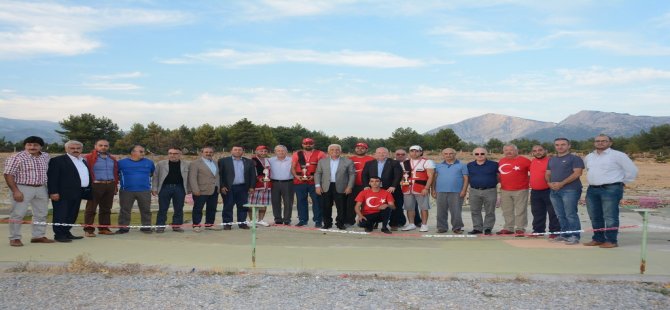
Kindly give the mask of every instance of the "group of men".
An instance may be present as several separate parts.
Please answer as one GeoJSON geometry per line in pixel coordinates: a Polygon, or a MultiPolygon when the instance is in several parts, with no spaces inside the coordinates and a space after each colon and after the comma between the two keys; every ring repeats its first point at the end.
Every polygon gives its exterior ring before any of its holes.
{"type": "MultiPolygon", "coordinates": [[[[24,139],[24,150],[7,158],[4,175],[12,194],[10,246],[22,246],[20,226],[30,203],[33,211],[33,243],[71,242],[84,237],[72,235],[68,225],[53,225],[54,241],[45,236],[48,199],[52,200],[55,223],[75,224],[82,198],[88,200],[85,213],[85,237],[95,237],[95,226],[102,235],[128,233],[132,207],[137,202],[141,219],[141,231],[147,233],[163,233],[167,227],[176,232],[184,232],[184,204],[187,193],[193,196],[192,231],[232,229],[233,225],[248,230],[246,204],[271,205],[275,225],[291,225],[294,196],[297,200],[297,227],[308,226],[310,199],[314,227],[328,229],[335,225],[340,231],[357,224],[369,232],[381,225],[381,232],[420,230],[427,233],[431,195],[437,202],[437,233],[447,233],[450,223],[453,234],[463,234],[462,207],[468,191],[473,227],[469,234],[492,234],[498,197],[497,185],[501,183],[500,200],[504,224],[498,235],[526,236],[527,208],[530,193],[533,233],[527,236],[541,236],[549,228],[551,240],[574,244],[579,243],[581,229],[576,207],[582,191],[580,179],[583,169],[587,168],[589,185],[586,198],[594,232],[593,240],[584,245],[608,248],[617,247],[618,209],[625,183],[633,182],[638,170],[625,154],[611,149],[611,139],[604,134],[595,138],[595,150],[583,160],[570,152],[570,140],[563,138],[555,139],[556,156],[548,157],[545,149],[539,145],[533,147],[531,160],[519,155],[515,145],[504,145],[504,157],[498,162],[487,159],[487,150],[478,146],[472,153],[476,159],[466,164],[458,160],[454,148],[445,148],[440,154],[444,160],[438,163],[423,157],[423,149],[417,145],[395,150],[393,160],[387,148],[378,147],[372,156],[367,155],[368,145],[362,142],[356,144],[354,156],[343,158],[341,145],[331,143],[325,152],[316,149],[312,138],[303,138],[301,149],[289,156],[286,146],[276,145],[273,158],[268,147],[259,145],[252,158],[244,157],[243,146],[232,147],[230,156],[214,160],[214,148],[207,146],[200,148],[200,157],[193,161],[181,160],[182,152],[177,146],[168,149],[168,159],[154,163],[145,157],[144,146],[132,146],[129,157],[119,160],[109,153],[109,141],[102,139],[97,141],[92,152],[82,156],[83,145],[76,140],[65,143],[66,154],[49,159],[49,155],[41,151],[44,140],[33,136],[24,139]],[[113,199],[118,192],[120,208],[117,231],[112,233],[110,216],[113,199]],[[154,227],[151,225],[151,195],[158,197],[159,209],[154,227]],[[222,225],[215,225],[219,194],[223,200],[222,225]],[[170,204],[174,208],[171,224],[166,224],[170,204]],[[98,225],[93,224],[98,210],[98,225]],[[333,204],[337,210],[333,221],[333,204]],[[236,207],[236,223],[232,220],[236,207]]],[[[261,207],[257,223],[266,227],[265,209],[261,207]]]]}

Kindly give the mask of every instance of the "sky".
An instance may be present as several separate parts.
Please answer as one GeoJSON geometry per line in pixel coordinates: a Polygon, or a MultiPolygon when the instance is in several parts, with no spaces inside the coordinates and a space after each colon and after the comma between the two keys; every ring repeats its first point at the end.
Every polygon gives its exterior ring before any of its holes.
{"type": "Polygon", "coordinates": [[[555,123],[584,109],[654,116],[670,116],[670,1],[611,1],[463,0],[441,1],[272,0],[180,1],[0,1],[0,116],[9,118],[59,121],[72,114],[91,113],[109,118],[126,130],[133,124],[155,122],[165,128],[196,127],[202,124],[229,125],[245,117],[256,124],[291,126],[298,123],[311,130],[320,130],[329,135],[386,138],[398,127],[409,127],[421,132],[488,113],[496,113],[555,123]]]}

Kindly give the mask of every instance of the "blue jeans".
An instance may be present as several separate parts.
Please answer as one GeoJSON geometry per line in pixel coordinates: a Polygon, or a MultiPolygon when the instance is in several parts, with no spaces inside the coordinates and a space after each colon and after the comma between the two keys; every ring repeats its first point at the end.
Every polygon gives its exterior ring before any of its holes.
{"type": "Polygon", "coordinates": [[[320,202],[320,197],[315,193],[315,184],[294,184],[294,190],[296,194],[297,202],[298,219],[300,224],[307,224],[309,220],[308,195],[312,198],[313,221],[316,223],[322,223],[322,218],[320,202]]]}
{"type": "MultiPolygon", "coordinates": [[[[561,189],[557,191],[551,190],[550,199],[559,222],[560,226],[562,232],[569,231],[576,231],[581,230],[581,226],[577,211],[578,202],[582,191],[581,189],[575,190],[569,190],[561,189]]],[[[572,236],[576,236],[579,240],[580,234],[578,231],[573,233],[566,233],[560,234],[566,238],[572,236]]]]}
{"type": "MultiPolygon", "coordinates": [[[[233,207],[236,206],[237,208],[237,222],[245,222],[247,217],[248,208],[243,206],[248,203],[249,188],[244,184],[237,185],[232,185],[226,195],[222,194],[224,201],[222,216],[223,223],[229,223],[233,222],[233,207]]],[[[243,226],[247,224],[238,224],[238,226],[243,226]]]]}
{"type": "Polygon", "coordinates": [[[163,184],[159,193],[158,194],[159,209],[157,214],[156,223],[157,226],[165,225],[167,218],[167,212],[170,205],[170,201],[172,201],[174,211],[171,225],[183,225],[183,210],[185,197],[186,193],[182,184],[163,184]]]}
{"type": "Polygon", "coordinates": [[[602,231],[597,231],[598,229],[607,228],[619,227],[619,203],[623,196],[623,184],[613,184],[600,187],[589,186],[586,193],[587,208],[593,229],[595,230],[592,239],[598,242],[608,242],[617,244],[618,229],[602,231]]]}

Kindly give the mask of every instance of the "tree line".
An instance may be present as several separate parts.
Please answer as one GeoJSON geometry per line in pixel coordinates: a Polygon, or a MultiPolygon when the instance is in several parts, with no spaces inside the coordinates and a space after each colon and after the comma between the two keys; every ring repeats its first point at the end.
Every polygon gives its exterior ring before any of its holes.
{"type": "MultiPolygon", "coordinates": [[[[331,143],[341,144],[344,152],[353,152],[356,142],[366,142],[372,150],[381,146],[393,149],[417,144],[428,150],[439,150],[448,147],[461,151],[469,152],[479,146],[485,147],[492,153],[501,153],[503,146],[508,143],[516,144],[522,154],[529,154],[533,145],[542,145],[549,150],[553,150],[553,143],[524,138],[507,141],[492,138],[482,145],[463,141],[450,129],[442,129],[433,134],[421,134],[410,127],[401,127],[394,130],[388,138],[371,138],[350,136],[342,138],[319,131],[310,130],[298,124],[289,127],[285,126],[272,127],[265,124],[260,125],[244,118],[231,125],[216,125],[204,124],[196,127],[180,126],[174,129],[164,128],[152,121],[146,125],[135,122],[127,132],[120,130],[117,124],[107,117],[99,117],[86,113],[79,115],[71,115],[59,122],[63,130],[55,131],[63,136],[63,142],[70,140],[77,140],[84,143],[85,151],[90,151],[97,139],[104,138],[109,140],[113,152],[119,154],[127,154],[129,149],[136,144],[143,145],[149,151],[155,154],[166,154],[169,147],[180,146],[186,153],[195,154],[198,148],[206,145],[214,147],[218,151],[227,151],[234,146],[242,146],[247,150],[252,150],[258,145],[274,146],[283,143],[291,152],[301,148],[301,140],[306,136],[314,139],[318,148],[324,149],[331,143]]],[[[629,154],[648,152],[666,156],[670,150],[670,124],[664,124],[630,137],[613,137],[613,147],[629,154]]],[[[580,141],[572,141],[572,150],[579,152],[590,152],[593,148],[593,138],[580,141]]],[[[3,136],[0,140],[0,150],[7,152],[22,149],[22,144],[6,141],[3,136]]],[[[62,144],[52,143],[47,149],[62,150],[62,144]]]]}

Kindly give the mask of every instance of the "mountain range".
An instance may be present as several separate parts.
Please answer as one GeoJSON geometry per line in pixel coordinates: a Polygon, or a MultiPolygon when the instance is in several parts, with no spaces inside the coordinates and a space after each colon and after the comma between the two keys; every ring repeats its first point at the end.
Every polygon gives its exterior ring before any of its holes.
{"type": "Polygon", "coordinates": [[[56,122],[40,120],[23,120],[0,117],[0,138],[4,137],[5,141],[18,142],[29,136],[35,135],[43,138],[47,143],[62,142],[62,137],[54,130],[62,130],[61,126],[56,122]]]}
{"type": "MultiPolygon", "coordinates": [[[[536,139],[543,142],[550,141],[557,137],[565,137],[572,140],[585,140],[591,138],[600,133],[604,133],[614,137],[629,137],[639,133],[643,130],[648,131],[651,127],[670,123],[670,116],[638,116],[621,113],[594,111],[584,110],[570,116],[558,123],[538,121],[505,115],[490,113],[461,121],[457,123],[440,126],[425,133],[433,134],[444,128],[450,128],[464,141],[476,143],[486,143],[490,138],[495,138],[505,142],[520,138],[536,139]]],[[[62,142],[62,137],[54,131],[62,129],[57,122],[38,120],[27,120],[13,119],[0,117],[0,138],[4,137],[6,141],[18,142],[31,135],[36,135],[45,139],[47,143],[62,142]]]]}
{"type": "Polygon", "coordinates": [[[484,143],[490,139],[494,138],[505,141],[521,138],[535,139],[542,142],[551,141],[558,137],[565,137],[572,140],[585,140],[591,138],[600,133],[604,133],[613,137],[629,137],[639,133],[643,130],[648,131],[651,127],[670,123],[670,116],[638,116],[621,113],[594,111],[584,110],[572,115],[557,123],[532,120],[511,116],[490,113],[451,124],[438,127],[427,132],[427,134],[433,134],[444,128],[450,128],[464,141],[476,143],[484,143]]]}

